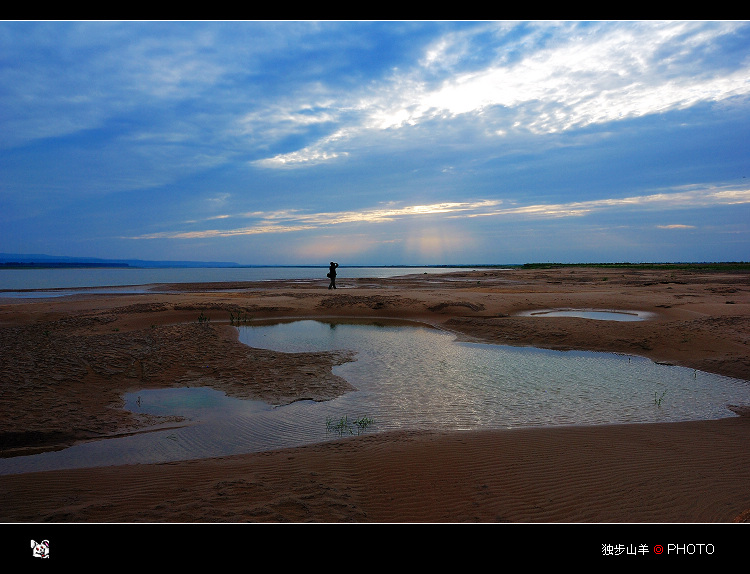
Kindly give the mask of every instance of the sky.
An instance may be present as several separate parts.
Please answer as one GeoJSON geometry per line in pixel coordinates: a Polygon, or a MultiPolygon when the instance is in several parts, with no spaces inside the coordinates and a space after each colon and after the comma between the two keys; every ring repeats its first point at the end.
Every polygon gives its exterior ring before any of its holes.
{"type": "Polygon", "coordinates": [[[153,260],[229,261],[247,265],[413,265],[627,262],[750,261],[750,21],[1,21],[0,26],[0,253],[153,260]]]}

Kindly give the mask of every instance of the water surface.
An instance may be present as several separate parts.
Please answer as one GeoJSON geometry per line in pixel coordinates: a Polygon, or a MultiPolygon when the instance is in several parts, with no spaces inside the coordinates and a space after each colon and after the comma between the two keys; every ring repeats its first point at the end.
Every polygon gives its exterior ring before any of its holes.
{"type": "Polygon", "coordinates": [[[307,320],[239,327],[240,340],[250,346],[286,352],[303,352],[343,349],[356,350],[356,360],[334,367],[333,373],[347,379],[357,390],[327,402],[299,401],[282,407],[232,398],[219,391],[207,388],[144,390],[126,395],[126,407],[134,411],[188,417],[185,426],[77,445],[59,452],[0,460],[0,474],[40,470],[131,463],[159,462],[263,451],[337,439],[340,435],[330,431],[328,423],[365,417],[375,421],[365,432],[381,432],[395,429],[452,430],[497,429],[557,425],[587,425],[716,419],[736,415],[726,407],[730,404],[750,405],[750,384],[744,381],[674,366],[661,365],[641,357],[596,352],[560,351],[458,342],[451,333],[423,325],[383,321],[373,323],[307,320]]]}
{"type": "Polygon", "coordinates": [[[652,318],[654,314],[643,311],[632,311],[585,309],[548,309],[544,310],[536,310],[519,313],[520,316],[546,317],[573,317],[597,320],[616,321],[640,321],[652,318]]]}
{"type": "MultiPolygon", "coordinates": [[[[166,283],[189,283],[320,279],[325,282],[328,265],[319,267],[260,267],[218,268],[181,268],[175,267],[153,268],[51,268],[25,269],[0,269],[0,297],[11,297],[26,289],[78,289],[102,287],[133,286],[166,283]]],[[[469,268],[421,267],[342,267],[338,269],[338,280],[344,284],[346,279],[361,278],[384,278],[414,274],[447,273],[472,270],[469,268]]]]}
{"type": "Polygon", "coordinates": [[[750,385],[746,382],[681,367],[662,365],[642,357],[587,351],[557,351],[534,348],[458,342],[453,334],[426,326],[381,325],[314,321],[310,320],[240,328],[240,340],[251,346],[286,352],[303,352],[333,349],[355,349],[358,360],[335,367],[333,372],[349,381],[359,390],[330,402],[330,407],[345,406],[354,414],[368,414],[377,418],[379,428],[447,428],[451,429],[502,428],[556,424],[602,424],[628,422],[655,422],[708,419],[734,415],[726,405],[750,401],[750,385]],[[663,399],[659,407],[654,404],[655,393],[663,399]]]}

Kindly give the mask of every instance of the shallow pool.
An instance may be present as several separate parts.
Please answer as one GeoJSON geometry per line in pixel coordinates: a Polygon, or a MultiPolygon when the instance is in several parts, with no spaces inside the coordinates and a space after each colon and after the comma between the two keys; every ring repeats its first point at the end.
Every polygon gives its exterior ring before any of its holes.
{"type": "Polygon", "coordinates": [[[429,428],[472,429],[483,427],[502,428],[557,424],[596,424],[711,419],[734,415],[726,406],[735,403],[747,404],[750,399],[750,386],[747,382],[675,366],[661,365],[643,357],[584,351],[555,351],[536,348],[458,342],[452,333],[425,326],[349,324],[336,322],[298,321],[240,328],[240,340],[250,346],[288,352],[345,349],[357,349],[357,360],[335,367],[334,373],[345,378],[359,390],[320,405],[334,414],[367,415],[376,418],[379,428],[429,428]]]}
{"type": "Polygon", "coordinates": [[[521,316],[546,317],[571,317],[610,321],[641,321],[653,318],[653,314],[645,311],[617,310],[577,309],[546,309],[542,310],[525,311],[518,314],[521,316]]]}
{"type": "Polygon", "coordinates": [[[681,367],[661,365],[641,357],[596,352],[560,351],[458,342],[453,334],[423,325],[385,322],[373,323],[308,320],[239,327],[240,340],[250,346],[288,352],[345,349],[357,350],[356,360],[333,368],[334,373],[348,380],[358,390],[326,402],[301,401],[277,408],[262,402],[234,399],[210,388],[144,390],[126,395],[126,408],[138,412],[187,416],[190,425],[78,445],[58,452],[0,460],[0,474],[52,469],[130,463],[158,462],[263,451],[340,438],[334,425],[344,420],[343,434],[401,429],[440,429],[461,430],[556,425],[584,425],[712,419],[735,416],[727,404],[750,405],[750,383],[681,367]],[[362,431],[352,422],[360,417],[374,422],[362,431]]]}

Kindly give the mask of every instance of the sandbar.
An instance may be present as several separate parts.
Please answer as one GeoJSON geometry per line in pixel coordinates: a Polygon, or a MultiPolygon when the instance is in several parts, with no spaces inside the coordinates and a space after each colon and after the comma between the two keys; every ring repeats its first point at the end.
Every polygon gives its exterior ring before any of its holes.
{"type": "MultiPolygon", "coordinates": [[[[713,269],[627,266],[614,268],[564,267],[477,270],[439,275],[409,275],[384,279],[348,279],[342,267],[336,292],[327,290],[327,280],[161,285],[139,293],[80,294],[53,298],[0,299],[0,446],[3,456],[19,456],[139,431],[162,421],[123,410],[123,393],[139,389],[207,385],[237,397],[283,404],[304,398],[323,400],[351,391],[351,385],[331,371],[348,357],[338,352],[288,354],[250,348],[239,342],[234,324],[246,320],[337,317],[418,320],[450,331],[463,341],[625,353],[750,381],[750,271],[742,268],[713,269]],[[527,312],[559,308],[648,312],[649,320],[623,322],[532,315],[527,312]]],[[[207,459],[40,472],[0,476],[0,523],[747,523],[750,516],[750,405],[732,405],[733,415],[714,421],[558,427],[464,432],[398,431],[355,436],[303,447],[207,459]]]]}

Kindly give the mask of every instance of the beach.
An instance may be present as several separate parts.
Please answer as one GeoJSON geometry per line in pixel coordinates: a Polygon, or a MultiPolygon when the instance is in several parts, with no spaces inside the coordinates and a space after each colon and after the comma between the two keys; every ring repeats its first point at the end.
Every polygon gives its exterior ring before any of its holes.
{"type": "MultiPolygon", "coordinates": [[[[750,381],[750,272],[742,269],[636,265],[618,267],[574,266],[475,270],[374,279],[348,277],[340,268],[336,290],[327,290],[328,280],[227,282],[152,286],[155,291],[130,294],[80,294],[58,298],[0,299],[1,444],[3,457],[28,455],[142,431],[167,420],[123,410],[123,394],[137,389],[208,386],[240,398],[287,404],[302,399],[324,401],[351,391],[353,386],[331,370],[351,358],[340,352],[290,354],[248,347],[239,342],[235,322],[298,318],[400,319],[420,322],[449,331],[463,341],[564,350],[589,350],[642,356],[650,360],[750,381]],[[533,315],[549,309],[581,309],[648,313],[648,320],[627,322],[533,315]]],[[[408,431],[375,432],[294,448],[193,460],[46,471],[0,476],[0,523],[747,523],[750,519],[750,405],[738,403],[724,419],[668,423],[584,425],[462,432],[408,431]]]]}

